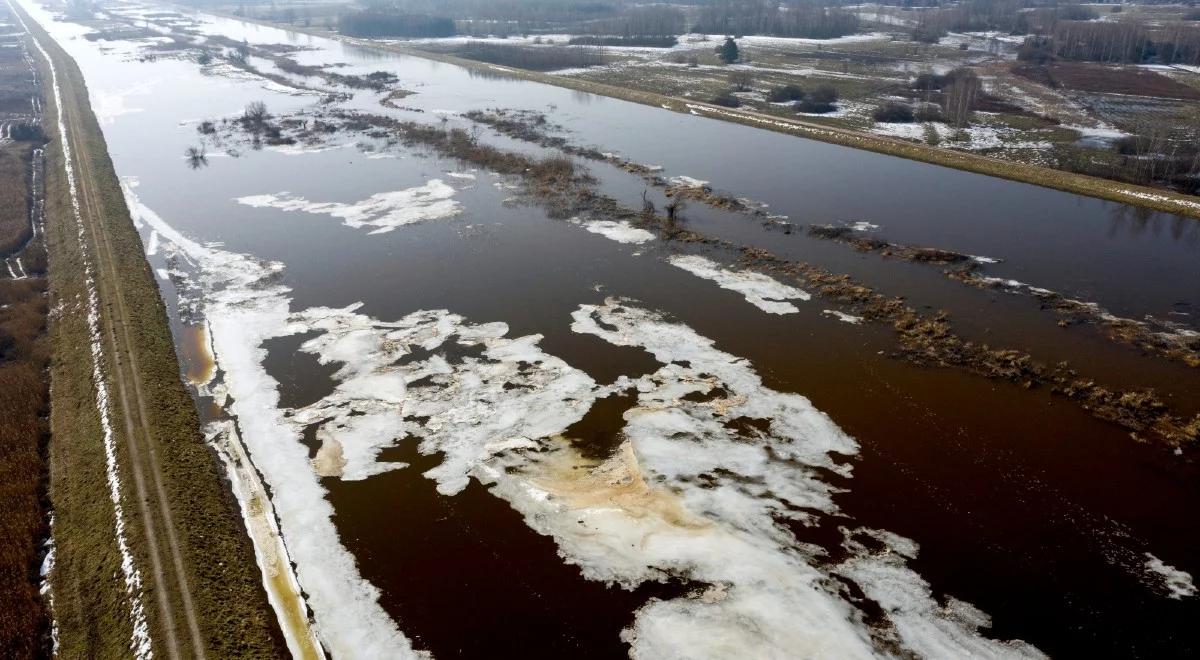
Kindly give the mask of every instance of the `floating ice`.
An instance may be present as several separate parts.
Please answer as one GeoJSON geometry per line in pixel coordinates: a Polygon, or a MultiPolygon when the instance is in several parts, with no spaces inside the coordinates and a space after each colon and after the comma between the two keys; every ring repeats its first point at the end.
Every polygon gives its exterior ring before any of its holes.
{"type": "Polygon", "coordinates": [[[313,202],[299,196],[288,193],[257,195],[237,198],[237,202],[246,206],[329,215],[341,219],[346,226],[357,228],[367,227],[372,228],[371,235],[389,232],[399,227],[428,220],[448,218],[457,215],[461,209],[460,203],[452,199],[455,189],[438,179],[432,179],[422,186],[398,191],[379,193],[357,203],[313,202]]]}
{"type": "Polygon", "coordinates": [[[1193,577],[1188,573],[1166,564],[1151,553],[1147,552],[1144,566],[1147,578],[1155,582],[1155,586],[1163,590],[1168,598],[1179,600],[1196,595],[1197,589],[1193,582],[1193,577]]]}
{"type": "Polygon", "coordinates": [[[569,446],[516,458],[495,473],[493,491],[509,500],[536,530],[554,537],[565,559],[580,566],[587,577],[631,587],[646,581],[683,577],[708,586],[681,598],[649,601],[623,635],[636,658],[739,658],[751,647],[762,657],[873,657],[884,654],[871,641],[877,636],[893,637],[902,649],[933,656],[959,649],[987,657],[1041,655],[1025,644],[992,641],[977,634],[987,617],[963,602],[937,606],[926,583],[904,564],[916,554],[916,543],[884,532],[866,532],[888,543],[897,555],[837,566],[838,574],[852,574],[882,603],[892,628],[872,632],[861,614],[820,565],[822,550],[799,543],[783,521],[806,522],[837,511],[825,474],[849,475],[849,468],[832,457],[857,453],[857,444],[804,397],[768,389],[748,362],[715,348],[712,341],[653,312],[611,298],[602,305],[581,305],[571,328],[617,345],[643,348],[664,365],[656,372],[636,380],[622,379],[613,387],[636,390],[638,403],[624,414],[623,445],[605,462],[581,460],[569,446]]]}
{"type": "Polygon", "coordinates": [[[317,355],[320,363],[340,363],[335,391],[316,403],[295,412],[292,422],[302,427],[315,423],[324,453],[319,466],[345,479],[360,479],[404,465],[375,461],[378,452],[408,435],[419,440],[422,453],[444,453],[442,464],[427,473],[444,495],[462,491],[475,467],[507,442],[536,440],[558,434],[583,417],[595,398],[595,384],[588,376],[540,350],[537,335],[507,339],[507,326],[502,323],[468,325],[462,317],[443,311],[418,311],[396,322],[380,322],[357,313],[355,306],[343,309],[313,308],[292,316],[294,330],[319,333],[300,349],[317,355]],[[416,351],[433,352],[426,359],[406,359],[416,351]],[[412,418],[427,420],[418,425],[412,418]]]}
{"type": "Polygon", "coordinates": [[[857,325],[863,321],[863,317],[851,315],[837,310],[825,309],[821,314],[835,318],[842,322],[857,325]]]}
{"type": "Polygon", "coordinates": [[[990,617],[970,604],[954,598],[947,598],[943,606],[936,601],[927,582],[906,566],[906,561],[916,557],[918,547],[913,541],[885,531],[860,529],[858,533],[870,537],[884,546],[880,552],[872,552],[852,537],[845,543],[853,556],[835,568],[836,573],[854,581],[866,596],[878,604],[894,627],[894,633],[901,646],[915,653],[918,657],[935,658],[1040,658],[1044,655],[1022,641],[997,641],[979,635],[977,630],[991,626],[990,617]]]}
{"type": "Polygon", "coordinates": [[[669,181],[671,185],[676,186],[692,188],[703,188],[709,185],[710,182],[683,175],[671,177],[669,181]]]}
{"type": "Polygon", "coordinates": [[[712,260],[696,255],[679,255],[668,258],[669,263],[702,278],[713,281],[722,288],[734,291],[743,295],[748,302],[771,314],[786,314],[799,312],[797,308],[784,300],[809,300],[811,296],[806,292],[794,287],[783,284],[766,275],[750,271],[734,271],[722,268],[712,260]]]}
{"type": "Polygon", "coordinates": [[[159,233],[164,248],[181,254],[195,269],[179,296],[194,295],[200,299],[181,302],[202,308],[209,330],[214,357],[225,379],[213,386],[228,391],[230,406],[253,464],[270,487],[280,529],[298,581],[306,595],[322,643],[336,657],[412,658],[421,656],[378,603],[379,591],[360,576],[353,556],[341,544],[332,521],[333,510],[310,463],[299,432],[279,407],[278,383],[264,369],[265,341],[302,330],[289,319],[289,290],[275,281],[282,265],[200,244],[183,236],[139,200],[127,179],[122,185],[131,214],[159,233]]]}
{"type": "Polygon", "coordinates": [[[629,244],[639,244],[654,240],[654,234],[644,229],[634,227],[627,221],[591,220],[583,221],[577,219],[572,221],[580,224],[589,232],[599,234],[617,242],[629,244]]]}

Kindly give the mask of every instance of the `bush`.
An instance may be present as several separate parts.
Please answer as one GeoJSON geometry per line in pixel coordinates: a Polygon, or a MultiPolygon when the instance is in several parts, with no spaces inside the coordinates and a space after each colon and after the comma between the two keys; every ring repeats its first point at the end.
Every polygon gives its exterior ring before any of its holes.
{"type": "Polygon", "coordinates": [[[821,85],[807,94],[795,104],[796,110],[803,113],[820,114],[836,111],[835,105],[839,97],[835,88],[829,85],[821,85]]]}
{"type": "Polygon", "coordinates": [[[726,91],[719,94],[713,98],[710,102],[715,105],[732,108],[736,108],[741,106],[741,100],[735,96],[730,92],[726,91]]]}
{"type": "Polygon", "coordinates": [[[896,102],[889,102],[875,109],[872,115],[874,120],[878,122],[897,123],[909,123],[913,122],[915,118],[912,108],[907,104],[896,102]]]}
{"type": "Polygon", "coordinates": [[[1063,5],[1058,8],[1058,18],[1062,20],[1079,21],[1087,21],[1097,19],[1098,15],[1095,11],[1088,7],[1080,5],[1063,5]]]}
{"type": "Polygon", "coordinates": [[[916,121],[925,122],[943,121],[942,107],[935,103],[918,103],[913,114],[916,121]]]}
{"type": "Polygon", "coordinates": [[[791,102],[798,101],[804,98],[805,94],[804,90],[797,85],[789,84],[771,90],[767,96],[767,101],[774,103],[791,102]]]}
{"type": "Polygon", "coordinates": [[[1019,48],[1017,56],[1019,61],[1031,62],[1037,64],[1044,64],[1054,59],[1053,46],[1049,38],[1043,37],[1028,37],[1019,48]]]}
{"type": "Polygon", "coordinates": [[[947,32],[945,29],[929,24],[916,26],[912,33],[912,39],[917,42],[931,44],[937,44],[942,37],[946,36],[947,32]]]}

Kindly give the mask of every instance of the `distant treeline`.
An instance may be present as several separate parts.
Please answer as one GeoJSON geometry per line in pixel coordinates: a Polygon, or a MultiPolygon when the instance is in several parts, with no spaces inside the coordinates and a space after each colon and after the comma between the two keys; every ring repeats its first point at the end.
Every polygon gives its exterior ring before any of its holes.
{"type": "Polygon", "coordinates": [[[640,7],[635,7],[616,16],[583,22],[576,31],[581,34],[628,37],[671,37],[683,34],[687,28],[686,16],[682,10],[677,7],[651,5],[640,7]]]}
{"type": "Polygon", "coordinates": [[[590,46],[643,47],[664,48],[674,47],[679,41],[675,36],[650,36],[632,35],[630,36],[581,36],[569,38],[569,45],[590,46]]]}
{"type": "Polygon", "coordinates": [[[1018,53],[1020,60],[1040,63],[1053,59],[1122,63],[1160,62],[1166,64],[1200,65],[1200,27],[1181,24],[1171,29],[1149,30],[1142,24],[1115,22],[1079,22],[1070,21],[1057,23],[1049,35],[1028,38],[1018,53]]]}
{"type": "Polygon", "coordinates": [[[348,12],[339,16],[339,29],[342,34],[358,37],[385,37],[428,38],[447,37],[456,35],[455,22],[449,18],[422,14],[406,13],[379,8],[348,12]]]}
{"type": "Polygon", "coordinates": [[[469,42],[457,50],[456,54],[463,57],[492,64],[537,71],[548,71],[569,68],[579,68],[600,65],[606,61],[602,49],[585,46],[524,46],[479,42],[469,42]]]}
{"type": "Polygon", "coordinates": [[[854,14],[843,10],[806,3],[782,6],[775,0],[715,0],[710,4],[702,7],[691,31],[701,33],[735,35],[764,35],[822,39],[839,37],[855,33],[858,29],[858,17],[854,14]]]}

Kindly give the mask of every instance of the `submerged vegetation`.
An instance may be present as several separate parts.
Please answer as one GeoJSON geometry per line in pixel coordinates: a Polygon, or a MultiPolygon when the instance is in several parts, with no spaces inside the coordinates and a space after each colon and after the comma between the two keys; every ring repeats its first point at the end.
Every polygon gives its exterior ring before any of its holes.
{"type": "MultiPolygon", "coordinates": [[[[1152,391],[1124,391],[1103,386],[1064,364],[1049,366],[1018,350],[997,348],[958,337],[947,313],[922,314],[899,298],[889,298],[850,278],[806,263],[784,260],[764,250],[743,246],[697,232],[687,224],[681,200],[692,199],[719,208],[770,219],[762,209],[745,200],[715,193],[708,186],[687,182],[672,183],[658,176],[653,168],[623,162],[593,149],[576,147],[564,139],[550,134],[554,126],[539,113],[496,110],[470,113],[468,118],[516,138],[557,149],[567,154],[612,163],[664,188],[669,200],[663,216],[647,198],[639,212],[594,189],[595,179],[562,155],[540,158],[487,145],[465,129],[410,122],[366,113],[334,112],[340,130],[371,132],[384,128],[404,144],[431,147],[442,157],[453,158],[521,181],[525,198],[545,208],[550,217],[558,219],[585,217],[608,221],[625,221],[678,244],[706,246],[740,255],[741,266],[791,278],[822,297],[841,304],[868,321],[887,323],[896,333],[898,348],[894,355],[921,366],[952,367],[1026,387],[1044,387],[1079,404],[1092,415],[1173,447],[1200,440],[1200,415],[1190,420],[1179,416],[1152,391]]],[[[813,236],[846,242],[858,248],[921,263],[961,267],[958,277],[969,283],[971,257],[948,250],[904,246],[872,238],[858,238],[847,228],[816,226],[809,229],[813,236]]],[[[1145,349],[1150,346],[1133,339],[1126,325],[1112,336],[1145,349]]],[[[1164,350],[1154,351],[1169,357],[1182,357],[1164,350]]]]}

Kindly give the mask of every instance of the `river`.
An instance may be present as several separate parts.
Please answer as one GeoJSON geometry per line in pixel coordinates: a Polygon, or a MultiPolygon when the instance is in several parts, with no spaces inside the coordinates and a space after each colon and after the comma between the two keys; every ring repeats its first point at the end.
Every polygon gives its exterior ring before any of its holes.
{"type": "MultiPolygon", "coordinates": [[[[863,657],[911,652],[929,657],[1073,655],[1177,657],[1200,653],[1195,632],[1199,489],[1191,448],[1130,440],[1130,431],[1045,388],[900,359],[890,322],[875,323],[804,283],[773,281],[716,249],[664,239],[620,222],[559,218],[520,194],[518,181],[422,145],[333,131],[318,144],[255,147],[239,137],[236,118],[258,100],[276,117],[321,117],[351,111],[469,131],[480,143],[539,157],[553,151],[479,126],[463,113],[494,108],[543,113],[567,139],[756,201],[770,214],[753,217],[692,201],[682,213],[692,231],[842,273],[925,314],[946,309],[963,338],[1071,365],[1112,389],[1154,387],[1182,419],[1200,410],[1196,368],[1114,341],[1090,323],[1063,325],[1030,286],[1186,336],[1200,327],[1200,222],[1115,204],[223,18],[140,4],[106,4],[107,21],[82,26],[26,1],[26,8],[78,62],[170,313],[178,348],[212,436],[240,441],[270,490],[272,505],[321,641],[334,657],[622,657],[863,657]],[[382,93],[297,76],[252,53],[248,60],[269,78],[162,45],[182,31],[240,42],[350,77],[388,71],[409,94],[385,107],[382,93]],[[762,219],[853,227],[861,234],[976,256],[978,273],[1010,283],[981,289],[944,276],[942,267],[885,257],[762,219]],[[184,148],[204,145],[204,159],[187,160],[184,148]],[[197,131],[204,119],[219,124],[214,135],[197,131]],[[125,34],[84,35],[118,25],[125,34]]],[[[646,180],[604,161],[578,159],[603,194],[638,209],[646,180]]]]}

